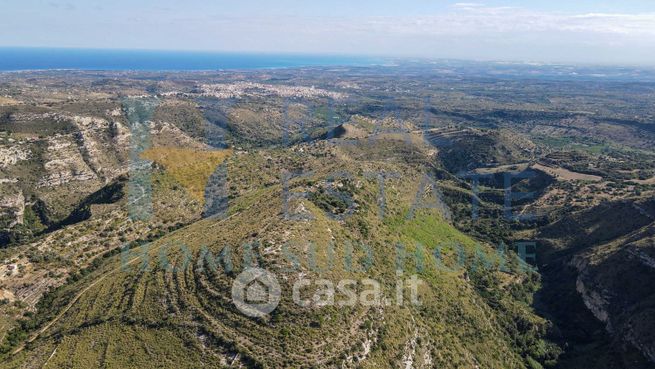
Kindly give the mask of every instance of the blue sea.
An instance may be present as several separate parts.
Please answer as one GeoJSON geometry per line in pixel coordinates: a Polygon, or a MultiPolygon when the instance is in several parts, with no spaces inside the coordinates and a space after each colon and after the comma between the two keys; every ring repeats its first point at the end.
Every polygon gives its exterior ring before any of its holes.
{"type": "Polygon", "coordinates": [[[185,71],[208,70],[281,68],[323,66],[367,66],[384,63],[380,59],[352,56],[284,54],[264,54],[170,51],[88,49],[0,47],[0,71],[41,70],[71,69],[80,70],[127,70],[150,71],[185,71]]]}

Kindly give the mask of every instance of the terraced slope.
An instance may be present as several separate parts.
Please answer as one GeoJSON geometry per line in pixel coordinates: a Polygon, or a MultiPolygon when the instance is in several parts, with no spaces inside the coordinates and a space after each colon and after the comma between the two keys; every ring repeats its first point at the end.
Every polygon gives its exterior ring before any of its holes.
{"type": "MultiPolygon", "coordinates": [[[[370,145],[330,140],[294,147],[288,150],[263,150],[231,156],[227,161],[230,195],[229,213],[199,221],[122,255],[109,258],[93,272],[51,294],[31,323],[34,328],[26,345],[17,346],[1,367],[172,368],[225,367],[360,367],[527,368],[555,359],[557,350],[541,339],[549,325],[532,313],[527,303],[537,275],[525,271],[510,253],[502,260],[490,246],[480,245],[454,228],[440,209],[413,206],[418,200],[438,199],[435,188],[422,187],[423,178],[434,173],[428,148],[389,139],[384,145],[386,161],[369,154],[370,145]],[[300,279],[357,280],[368,278],[379,281],[385,298],[396,297],[397,269],[407,277],[415,273],[425,282],[418,289],[419,304],[357,304],[353,306],[300,306],[292,300],[294,283],[300,279]],[[269,316],[254,319],[241,313],[230,298],[233,280],[248,265],[269,269],[278,279],[282,292],[280,304],[269,316]],[[403,172],[403,177],[387,179],[385,197],[381,201],[378,178],[366,173],[403,172]],[[312,169],[311,173],[282,181],[282,170],[295,172],[312,169]],[[288,193],[307,193],[286,201],[288,193]],[[380,204],[384,205],[384,216],[380,216],[380,204]]],[[[309,297],[319,287],[312,285],[305,290],[309,297]]],[[[405,302],[411,297],[404,291],[405,302]]]]}

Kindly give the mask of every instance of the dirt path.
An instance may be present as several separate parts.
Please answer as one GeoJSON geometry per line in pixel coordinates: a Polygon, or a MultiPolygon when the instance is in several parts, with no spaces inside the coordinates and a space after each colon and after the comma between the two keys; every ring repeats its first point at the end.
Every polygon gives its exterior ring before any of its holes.
{"type": "Polygon", "coordinates": [[[601,181],[602,177],[598,176],[575,172],[559,167],[551,167],[543,165],[537,163],[537,164],[532,165],[532,168],[542,171],[552,176],[559,178],[563,180],[577,180],[597,182],[601,181]]]}
{"type": "MultiPolygon", "coordinates": [[[[34,341],[38,336],[42,334],[61,318],[81,297],[85,293],[89,290],[108,277],[114,274],[125,266],[122,265],[117,268],[112,270],[105,274],[100,277],[79,292],[66,306],[63,310],[59,313],[47,324],[43,327],[37,332],[32,335],[27,341],[15,350],[14,350],[13,354],[16,354],[23,350],[26,344],[34,341]]],[[[130,265],[134,263],[139,260],[143,256],[139,256],[130,260],[126,265],[130,265]]],[[[153,250],[157,250],[163,246],[161,245],[153,250]]]]}

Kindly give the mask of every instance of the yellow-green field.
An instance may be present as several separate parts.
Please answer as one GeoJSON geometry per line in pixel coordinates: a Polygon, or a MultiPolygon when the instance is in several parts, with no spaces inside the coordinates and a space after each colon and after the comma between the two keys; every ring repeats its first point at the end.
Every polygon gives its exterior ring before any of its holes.
{"type": "Polygon", "coordinates": [[[208,180],[212,173],[216,170],[217,166],[229,157],[232,152],[230,149],[225,150],[205,151],[190,149],[167,147],[156,147],[145,151],[142,155],[143,158],[153,161],[159,164],[190,193],[192,197],[202,203],[204,202],[204,190],[208,180]]]}

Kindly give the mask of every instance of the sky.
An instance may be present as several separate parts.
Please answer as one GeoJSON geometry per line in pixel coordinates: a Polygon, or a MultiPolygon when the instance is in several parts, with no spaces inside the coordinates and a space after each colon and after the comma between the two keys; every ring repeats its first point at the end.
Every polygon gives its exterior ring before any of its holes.
{"type": "Polygon", "coordinates": [[[3,17],[0,23],[0,46],[101,48],[323,54],[338,54],[542,62],[642,65],[655,66],[655,0],[526,0],[450,1],[428,0],[240,0],[236,1],[208,0],[2,0],[3,17]]]}

